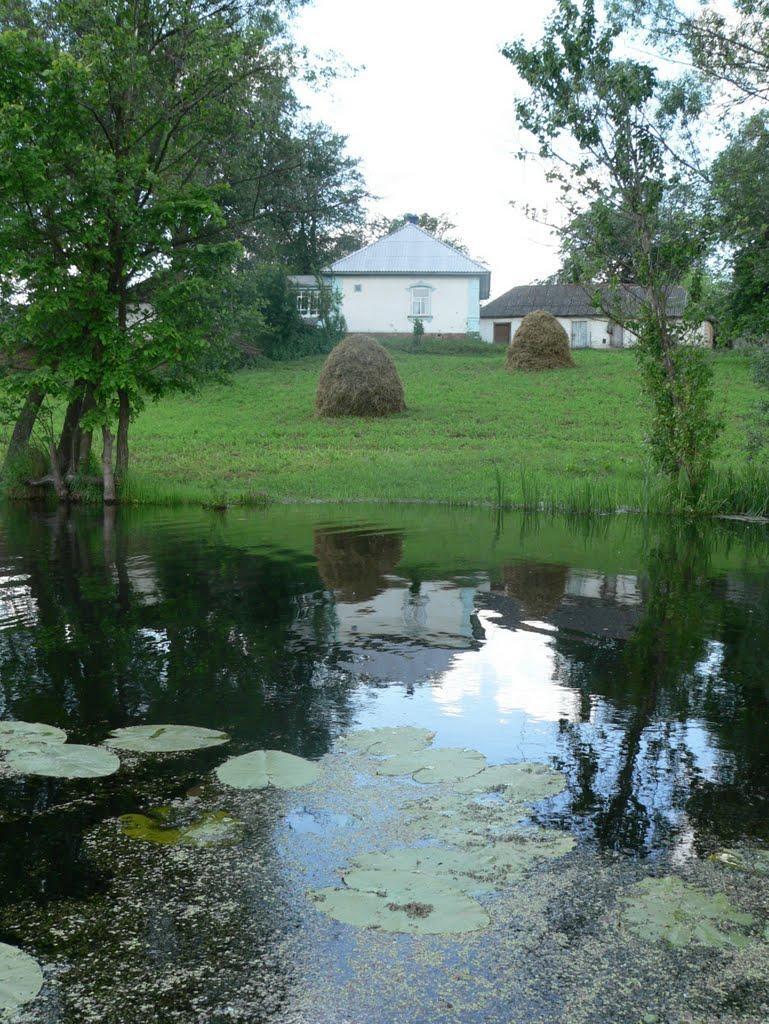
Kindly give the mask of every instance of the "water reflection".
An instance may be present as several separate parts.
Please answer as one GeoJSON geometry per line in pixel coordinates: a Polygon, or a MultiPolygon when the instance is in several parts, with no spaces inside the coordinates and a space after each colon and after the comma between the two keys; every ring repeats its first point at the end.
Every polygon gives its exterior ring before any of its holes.
{"type": "MultiPolygon", "coordinates": [[[[199,513],[36,514],[9,511],[0,534],[0,712],[5,716],[47,721],[67,728],[75,741],[98,741],[114,726],[165,719],[226,729],[238,750],[266,745],[317,758],[352,724],[421,724],[438,731],[437,743],[478,747],[493,761],[527,758],[552,761],[568,773],[569,793],[543,810],[604,847],[647,853],[676,847],[699,853],[742,834],[769,837],[769,697],[764,669],[769,641],[769,575],[764,568],[768,544],[762,532],[735,525],[708,529],[623,521],[592,524],[510,518],[500,533],[486,516],[419,509],[328,526],[329,512],[283,509],[221,518],[199,513]]],[[[77,832],[95,818],[135,805],[137,790],[159,784],[151,777],[131,779],[128,791],[105,786],[86,814],[71,819],[69,864],[77,862],[77,832]]],[[[9,819],[22,807],[39,811],[71,800],[68,788],[2,782],[0,812],[9,819]]],[[[174,792],[191,783],[206,766],[194,759],[162,783],[174,792]]],[[[45,846],[42,829],[26,827],[26,847],[45,846]]]]}

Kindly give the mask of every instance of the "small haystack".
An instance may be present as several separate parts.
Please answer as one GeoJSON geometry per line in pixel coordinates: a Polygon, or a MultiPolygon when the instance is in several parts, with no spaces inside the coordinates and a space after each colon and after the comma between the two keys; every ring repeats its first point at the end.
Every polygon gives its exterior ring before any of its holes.
{"type": "Polygon", "coordinates": [[[507,351],[505,370],[509,371],[518,370],[528,370],[535,371],[568,367],[574,366],[567,333],[555,317],[544,311],[535,311],[526,315],[519,326],[507,351]]]}
{"type": "Polygon", "coordinates": [[[327,358],[319,379],[316,398],[316,410],[322,416],[351,416],[380,417],[403,411],[405,407],[403,386],[391,356],[375,339],[364,335],[350,335],[334,348],[327,358]]]}

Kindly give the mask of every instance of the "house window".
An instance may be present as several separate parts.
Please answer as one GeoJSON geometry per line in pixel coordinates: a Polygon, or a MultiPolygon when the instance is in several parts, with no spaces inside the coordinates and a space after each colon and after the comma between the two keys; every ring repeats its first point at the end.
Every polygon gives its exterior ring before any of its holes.
{"type": "Polygon", "coordinates": [[[430,316],[430,288],[423,286],[416,286],[411,289],[411,316],[417,318],[430,316]]]}
{"type": "Polygon", "coordinates": [[[320,313],[320,298],[319,289],[315,288],[302,288],[297,291],[296,299],[298,312],[302,317],[313,318],[319,317],[320,313]]]}
{"type": "Polygon", "coordinates": [[[588,347],[589,341],[589,324],[587,320],[575,321],[572,322],[572,347],[579,348],[588,347]]]}

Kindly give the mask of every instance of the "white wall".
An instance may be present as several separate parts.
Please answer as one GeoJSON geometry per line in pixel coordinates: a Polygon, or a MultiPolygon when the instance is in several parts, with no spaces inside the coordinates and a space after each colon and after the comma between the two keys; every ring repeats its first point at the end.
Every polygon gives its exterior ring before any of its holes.
{"type": "Polygon", "coordinates": [[[342,296],[342,310],[349,333],[412,333],[413,321],[409,318],[411,311],[411,286],[426,285],[431,288],[431,318],[423,318],[425,333],[464,333],[478,330],[480,307],[478,277],[426,275],[422,277],[375,275],[346,276],[334,276],[334,285],[342,296]]]}
{"type": "MultiPolygon", "coordinates": [[[[611,336],[608,330],[610,320],[595,318],[591,319],[579,318],[557,317],[558,322],[562,325],[571,342],[572,336],[572,325],[575,320],[579,322],[585,321],[588,325],[588,343],[587,347],[601,349],[610,347],[611,336]]],[[[493,329],[494,323],[511,323],[511,340],[520,324],[522,318],[510,318],[501,317],[493,319],[482,318],[480,332],[484,341],[493,342],[493,329]]],[[[624,345],[632,344],[633,338],[623,331],[624,345]]]]}
{"type": "MultiPolygon", "coordinates": [[[[611,336],[608,331],[610,320],[594,318],[587,321],[589,343],[587,347],[601,349],[611,347],[611,336]]],[[[507,323],[511,325],[511,340],[521,322],[521,318],[484,318],[480,320],[480,334],[483,341],[493,342],[494,323],[507,323]]],[[[690,341],[695,346],[714,347],[714,333],[712,324],[704,320],[701,325],[693,331],[690,341]]],[[[615,342],[618,335],[622,340],[621,347],[632,347],[637,339],[630,331],[615,326],[615,342]]],[[[582,320],[586,318],[571,318],[557,317],[558,321],[563,326],[571,341],[572,335],[572,325],[575,320],[582,320]]]]}

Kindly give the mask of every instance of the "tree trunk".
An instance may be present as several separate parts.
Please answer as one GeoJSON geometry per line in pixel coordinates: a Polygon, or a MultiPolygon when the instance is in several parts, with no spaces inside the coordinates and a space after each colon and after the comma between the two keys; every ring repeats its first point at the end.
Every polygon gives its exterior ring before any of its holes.
{"type": "Polygon", "coordinates": [[[102,461],[103,479],[103,499],[105,504],[112,504],[116,503],[116,491],[115,478],[113,468],[113,435],[108,425],[104,425],[102,429],[103,443],[102,461]]]}
{"type": "Polygon", "coordinates": [[[55,444],[52,441],[49,446],[49,451],[51,462],[51,477],[56,494],[60,502],[66,502],[69,498],[69,493],[67,485],[62,475],[59,462],[57,449],[55,444]]]}
{"type": "Polygon", "coordinates": [[[28,394],[26,400],[14,426],[6,455],[6,464],[17,456],[28,446],[40,408],[45,397],[45,393],[41,389],[33,388],[28,394]]]}
{"type": "Polygon", "coordinates": [[[83,430],[80,434],[79,448],[77,469],[78,473],[87,470],[91,452],[93,435],[91,430],[83,430]]]}
{"type": "Polygon", "coordinates": [[[78,396],[70,401],[67,407],[58,445],[56,449],[57,458],[56,459],[59,472],[65,474],[72,471],[75,459],[75,440],[80,419],[82,406],[82,395],[78,396]]]}
{"type": "Polygon", "coordinates": [[[130,402],[128,394],[124,389],[118,389],[119,401],[119,414],[117,440],[116,463],[116,477],[120,480],[124,479],[128,469],[129,457],[128,435],[130,418],[130,402]]]}

